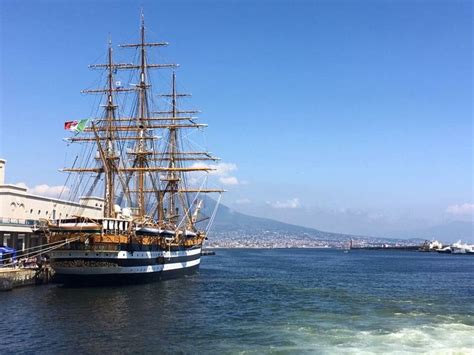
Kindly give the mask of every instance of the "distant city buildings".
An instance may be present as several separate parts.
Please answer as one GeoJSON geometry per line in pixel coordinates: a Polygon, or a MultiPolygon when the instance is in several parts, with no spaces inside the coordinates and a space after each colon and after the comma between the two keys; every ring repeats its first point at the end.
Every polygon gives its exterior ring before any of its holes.
{"type": "Polygon", "coordinates": [[[98,217],[102,215],[103,203],[103,199],[95,197],[82,198],[77,202],[29,194],[27,188],[5,183],[6,160],[0,158],[0,245],[12,247],[20,251],[39,245],[45,242],[40,235],[34,234],[41,219],[66,219],[78,214],[92,218],[98,217]]]}
{"type": "Polygon", "coordinates": [[[354,248],[386,247],[399,247],[415,245],[414,241],[410,240],[389,240],[382,238],[355,236],[349,236],[330,234],[323,232],[321,234],[301,233],[282,231],[255,230],[253,231],[237,230],[239,231],[222,231],[210,233],[209,238],[205,243],[205,247],[210,248],[330,248],[349,249],[351,241],[354,248]]]}

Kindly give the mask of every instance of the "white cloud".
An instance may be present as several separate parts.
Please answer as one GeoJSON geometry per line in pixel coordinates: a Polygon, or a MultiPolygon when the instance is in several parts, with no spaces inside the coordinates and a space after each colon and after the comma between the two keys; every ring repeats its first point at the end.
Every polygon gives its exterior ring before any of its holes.
{"type": "Polygon", "coordinates": [[[236,164],[232,163],[219,163],[217,164],[211,164],[208,166],[212,169],[216,169],[209,172],[211,174],[219,176],[229,176],[231,172],[238,170],[236,164]]]}
{"type": "MultiPolygon", "coordinates": [[[[213,169],[209,171],[209,175],[216,176],[220,182],[225,185],[239,185],[239,180],[234,176],[231,173],[237,170],[237,165],[233,163],[222,163],[212,164],[195,163],[191,167],[206,168],[213,169]]],[[[192,184],[196,184],[200,179],[198,178],[203,176],[203,173],[198,172],[194,174],[190,174],[189,180],[192,184]]]]}
{"type": "Polygon", "coordinates": [[[24,182],[20,182],[13,185],[15,185],[15,186],[23,188],[28,189],[28,187],[24,182]]]}
{"type": "Polygon", "coordinates": [[[225,177],[220,177],[219,180],[222,184],[227,185],[238,185],[239,183],[238,179],[236,177],[232,176],[229,176],[225,177]]]}
{"type": "Polygon", "coordinates": [[[238,199],[234,202],[237,204],[243,205],[244,204],[250,204],[251,202],[251,200],[247,198],[242,198],[244,199],[238,199]]]}
{"type": "Polygon", "coordinates": [[[298,198],[294,198],[285,201],[267,202],[271,207],[279,209],[294,209],[302,207],[298,198]]]}
{"type": "Polygon", "coordinates": [[[466,203],[462,204],[449,206],[446,210],[447,213],[458,216],[465,216],[474,215],[474,204],[470,203],[466,203]]]}
{"type": "Polygon", "coordinates": [[[43,196],[52,197],[58,197],[62,194],[66,194],[71,190],[66,186],[60,185],[54,186],[50,186],[46,184],[42,184],[34,186],[33,188],[29,188],[25,183],[21,182],[14,184],[19,187],[25,188],[27,189],[29,193],[43,196]]]}

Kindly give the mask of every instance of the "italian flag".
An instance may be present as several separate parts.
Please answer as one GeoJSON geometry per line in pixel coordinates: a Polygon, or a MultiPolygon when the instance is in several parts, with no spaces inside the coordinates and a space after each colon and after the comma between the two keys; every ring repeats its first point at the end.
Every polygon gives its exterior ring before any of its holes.
{"type": "Polygon", "coordinates": [[[74,121],[69,121],[65,122],[64,127],[65,130],[68,130],[74,132],[83,132],[86,127],[88,120],[89,119],[82,119],[84,120],[74,121]]]}

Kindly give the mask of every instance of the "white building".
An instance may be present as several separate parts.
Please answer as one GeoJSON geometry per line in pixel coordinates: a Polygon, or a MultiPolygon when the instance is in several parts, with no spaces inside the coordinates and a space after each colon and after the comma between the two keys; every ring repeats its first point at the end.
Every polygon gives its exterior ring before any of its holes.
{"type": "Polygon", "coordinates": [[[5,178],[6,160],[0,158],[0,245],[4,245],[15,248],[20,251],[38,245],[45,242],[44,238],[38,235],[33,234],[40,219],[62,219],[74,216],[79,214],[92,218],[98,218],[102,216],[103,206],[104,202],[102,198],[94,197],[81,198],[78,202],[69,201],[29,194],[26,188],[13,185],[5,184],[5,178]]]}

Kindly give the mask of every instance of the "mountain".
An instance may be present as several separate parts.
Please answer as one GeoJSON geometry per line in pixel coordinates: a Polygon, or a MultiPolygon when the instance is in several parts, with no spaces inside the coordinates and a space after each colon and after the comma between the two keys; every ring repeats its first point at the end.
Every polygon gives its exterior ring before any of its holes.
{"type": "MultiPolygon", "coordinates": [[[[340,241],[346,241],[350,239],[359,240],[388,240],[388,238],[376,238],[321,231],[316,229],[285,223],[271,219],[252,216],[238,212],[222,204],[219,204],[214,222],[212,227],[212,231],[221,235],[232,232],[240,232],[241,234],[254,235],[270,234],[289,235],[295,237],[299,237],[314,239],[340,241]]],[[[203,215],[211,216],[217,202],[207,197],[204,201],[203,215]]]]}
{"type": "MultiPolygon", "coordinates": [[[[327,232],[316,229],[286,223],[267,218],[255,217],[238,212],[222,204],[218,206],[216,217],[212,229],[213,232],[223,236],[230,233],[244,235],[256,235],[269,234],[290,235],[298,239],[302,238],[316,240],[346,241],[350,239],[372,243],[398,242],[403,244],[408,243],[413,243],[418,244],[427,239],[430,240],[436,239],[446,243],[452,243],[460,240],[471,243],[474,242],[474,222],[454,221],[439,225],[421,229],[395,232],[388,235],[378,237],[368,236],[358,236],[342,233],[327,232]]],[[[205,198],[204,203],[203,214],[210,217],[216,206],[216,201],[210,198],[205,198]]]]}
{"type": "MultiPolygon", "coordinates": [[[[222,204],[220,204],[218,208],[216,218],[213,226],[213,230],[221,232],[241,230],[249,232],[265,230],[270,231],[282,231],[297,233],[320,232],[314,229],[298,226],[277,221],[270,219],[251,216],[236,211],[222,204]]],[[[211,207],[209,201],[205,201],[210,210],[215,209],[215,203],[213,200],[211,207]]],[[[203,213],[210,214],[209,210],[203,213]]]]}

